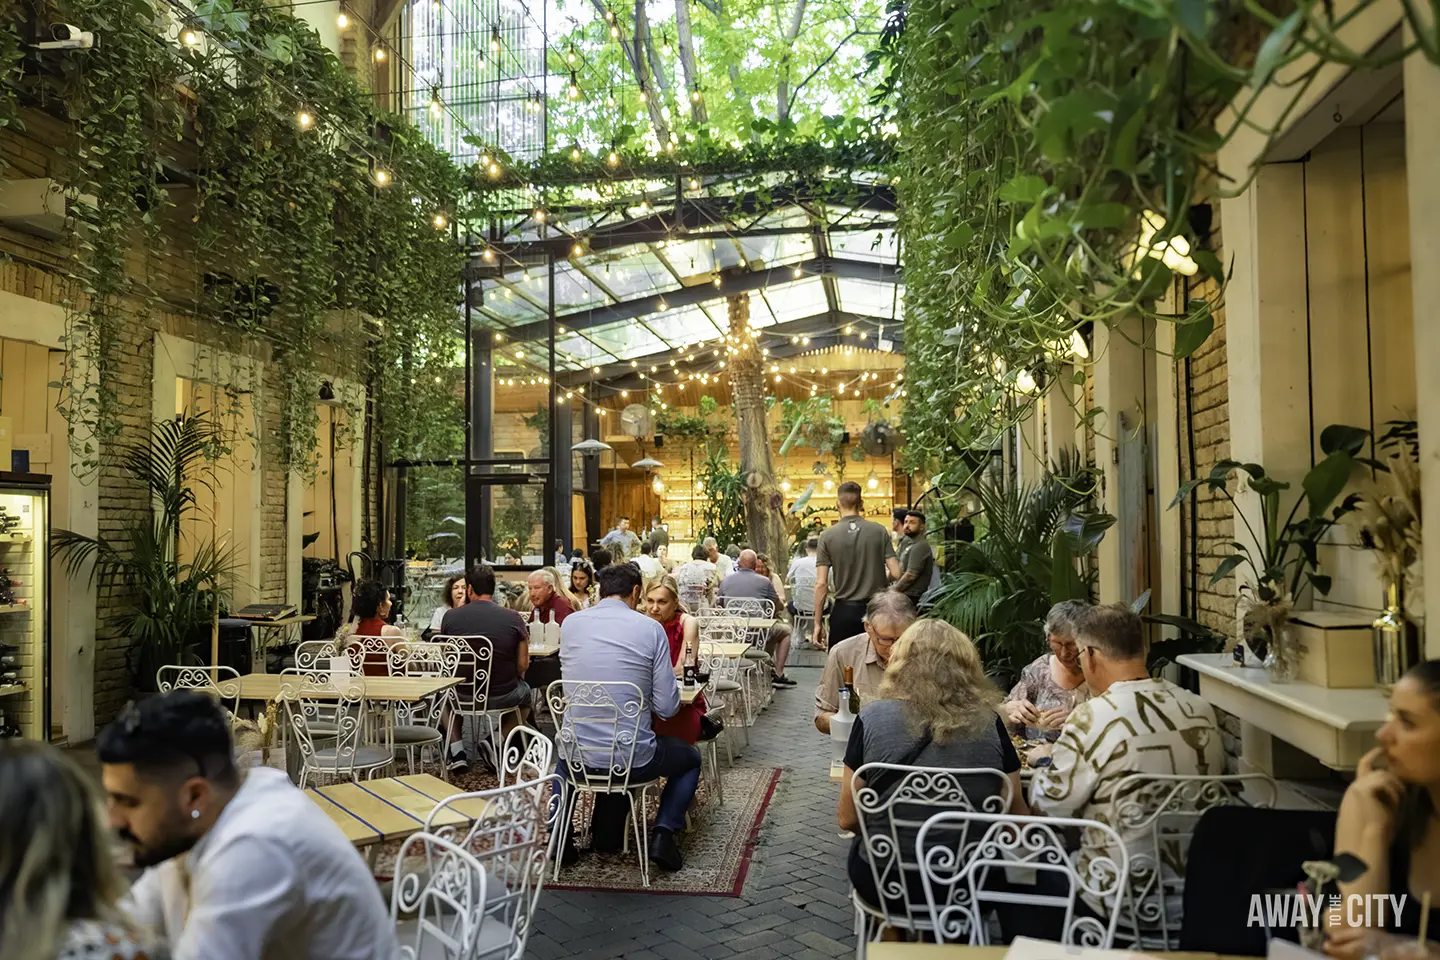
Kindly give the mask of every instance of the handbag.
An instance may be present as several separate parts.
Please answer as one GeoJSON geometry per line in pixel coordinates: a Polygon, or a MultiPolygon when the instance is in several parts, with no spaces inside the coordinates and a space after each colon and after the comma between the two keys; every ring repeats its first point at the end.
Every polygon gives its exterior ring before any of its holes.
{"type": "Polygon", "coordinates": [[[725,729],[723,721],[712,717],[707,714],[702,714],[700,718],[700,728],[699,741],[707,741],[715,739],[725,729]]]}

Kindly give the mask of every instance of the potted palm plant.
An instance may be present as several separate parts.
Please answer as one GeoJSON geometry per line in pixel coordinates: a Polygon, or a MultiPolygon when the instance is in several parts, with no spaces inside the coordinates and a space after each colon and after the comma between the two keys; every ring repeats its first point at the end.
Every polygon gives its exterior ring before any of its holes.
{"type": "Polygon", "coordinates": [[[124,445],[116,458],[119,469],[145,486],[155,505],[150,515],[127,520],[118,537],[91,537],[67,530],[55,531],[52,544],[72,577],[81,575],[92,560],[91,583],[115,589],[128,606],[115,623],[128,640],[127,657],[137,688],[151,691],[157,666],[183,662],[187,645],[195,631],[214,621],[233,586],[236,565],[234,549],[217,541],[213,524],[186,524],[198,511],[195,490],[209,486],[203,467],[225,451],[222,433],[203,417],[180,417],[154,423],[147,440],[124,445]],[[210,536],[195,532],[203,526],[210,527],[210,536]]]}
{"type": "Polygon", "coordinates": [[[1236,519],[1248,530],[1251,544],[1233,541],[1234,553],[1222,560],[1209,580],[1215,585],[1242,566],[1250,572],[1252,582],[1242,584],[1238,591],[1242,632],[1245,645],[1263,660],[1268,674],[1275,683],[1294,679],[1302,651],[1287,626],[1294,600],[1307,583],[1322,596],[1330,592],[1331,578],[1320,571],[1319,546],[1324,536],[1357,504],[1354,494],[1332,507],[1349,481],[1357,456],[1370,437],[1368,430],[1335,424],[1322,430],[1319,444],[1326,456],[1303,477],[1300,495],[1286,514],[1280,500],[1291,485],[1269,476],[1261,465],[1225,459],[1216,463],[1209,475],[1182,484],[1170,506],[1175,507],[1201,485],[1231,501],[1236,519]],[[1247,487],[1258,495],[1260,510],[1259,530],[1236,502],[1230,486],[1233,477],[1243,477],[1247,487]]]}

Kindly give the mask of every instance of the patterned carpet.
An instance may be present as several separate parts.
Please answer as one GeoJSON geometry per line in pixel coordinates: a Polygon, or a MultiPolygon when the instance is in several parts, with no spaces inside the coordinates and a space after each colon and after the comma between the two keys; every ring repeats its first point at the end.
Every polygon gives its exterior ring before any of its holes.
{"type": "MultiPolygon", "coordinates": [[[[553,866],[547,871],[546,887],[572,890],[628,892],[705,896],[740,896],[759,829],[781,773],[779,768],[739,766],[722,770],[725,805],[717,805],[703,777],[691,813],[691,829],[682,835],[680,845],[686,867],[673,875],[651,865],[651,887],[643,888],[636,854],[604,855],[588,852],[589,797],[582,796],[577,806],[575,820],[580,832],[576,840],[584,855],[576,865],[561,870],[559,883],[551,881],[553,866]]],[[[494,788],[499,784],[494,774],[484,769],[451,776],[452,783],[470,793],[494,788]]],[[[384,845],[375,865],[377,879],[389,879],[394,873],[394,859],[400,845],[396,842],[384,845]]],[[[650,791],[647,820],[653,825],[659,791],[650,791]]]]}

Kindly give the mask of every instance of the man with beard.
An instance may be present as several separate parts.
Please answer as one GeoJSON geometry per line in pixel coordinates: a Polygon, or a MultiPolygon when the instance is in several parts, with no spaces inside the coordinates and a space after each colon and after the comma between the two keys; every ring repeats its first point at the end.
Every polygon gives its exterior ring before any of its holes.
{"type": "Polygon", "coordinates": [[[242,777],[235,767],[227,720],[217,704],[203,691],[182,690],[128,705],[96,741],[112,825],[133,850],[135,865],[147,868],[122,904],[135,922],[165,937],[176,960],[394,960],[400,952],[386,905],[363,859],[329,818],[279,770],[255,768],[242,777]]]}

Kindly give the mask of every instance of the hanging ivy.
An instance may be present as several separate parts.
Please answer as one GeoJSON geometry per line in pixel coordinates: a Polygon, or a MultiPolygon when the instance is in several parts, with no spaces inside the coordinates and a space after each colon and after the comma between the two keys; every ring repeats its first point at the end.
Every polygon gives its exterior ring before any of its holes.
{"type": "MultiPolygon", "coordinates": [[[[1338,42],[1337,30],[1377,0],[1366,0],[1337,19],[1324,0],[1283,3],[1120,0],[897,4],[875,57],[897,59],[893,95],[902,148],[896,170],[906,267],[907,459],[911,467],[957,465],[1025,415],[1034,397],[1067,364],[1087,355],[1076,331],[1136,316],[1176,323],[1176,356],[1186,355],[1204,343],[1223,292],[1226,268],[1208,245],[1207,220],[1195,208],[1248,186],[1218,177],[1213,157],[1245,123],[1256,96],[1279,82],[1298,100],[1327,61],[1369,66],[1379,62],[1338,42]],[[1180,299],[1178,312],[1162,305],[1180,277],[1193,277],[1206,296],[1180,299]],[[1241,117],[1216,121],[1233,102],[1241,117]],[[1298,60],[1310,53],[1320,58],[1308,67],[1298,60]]],[[[1406,4],[1416,39],[1399,57],[1418,51],[1435,58],[1438,27],[1420,24],[1406,4]]]]}

